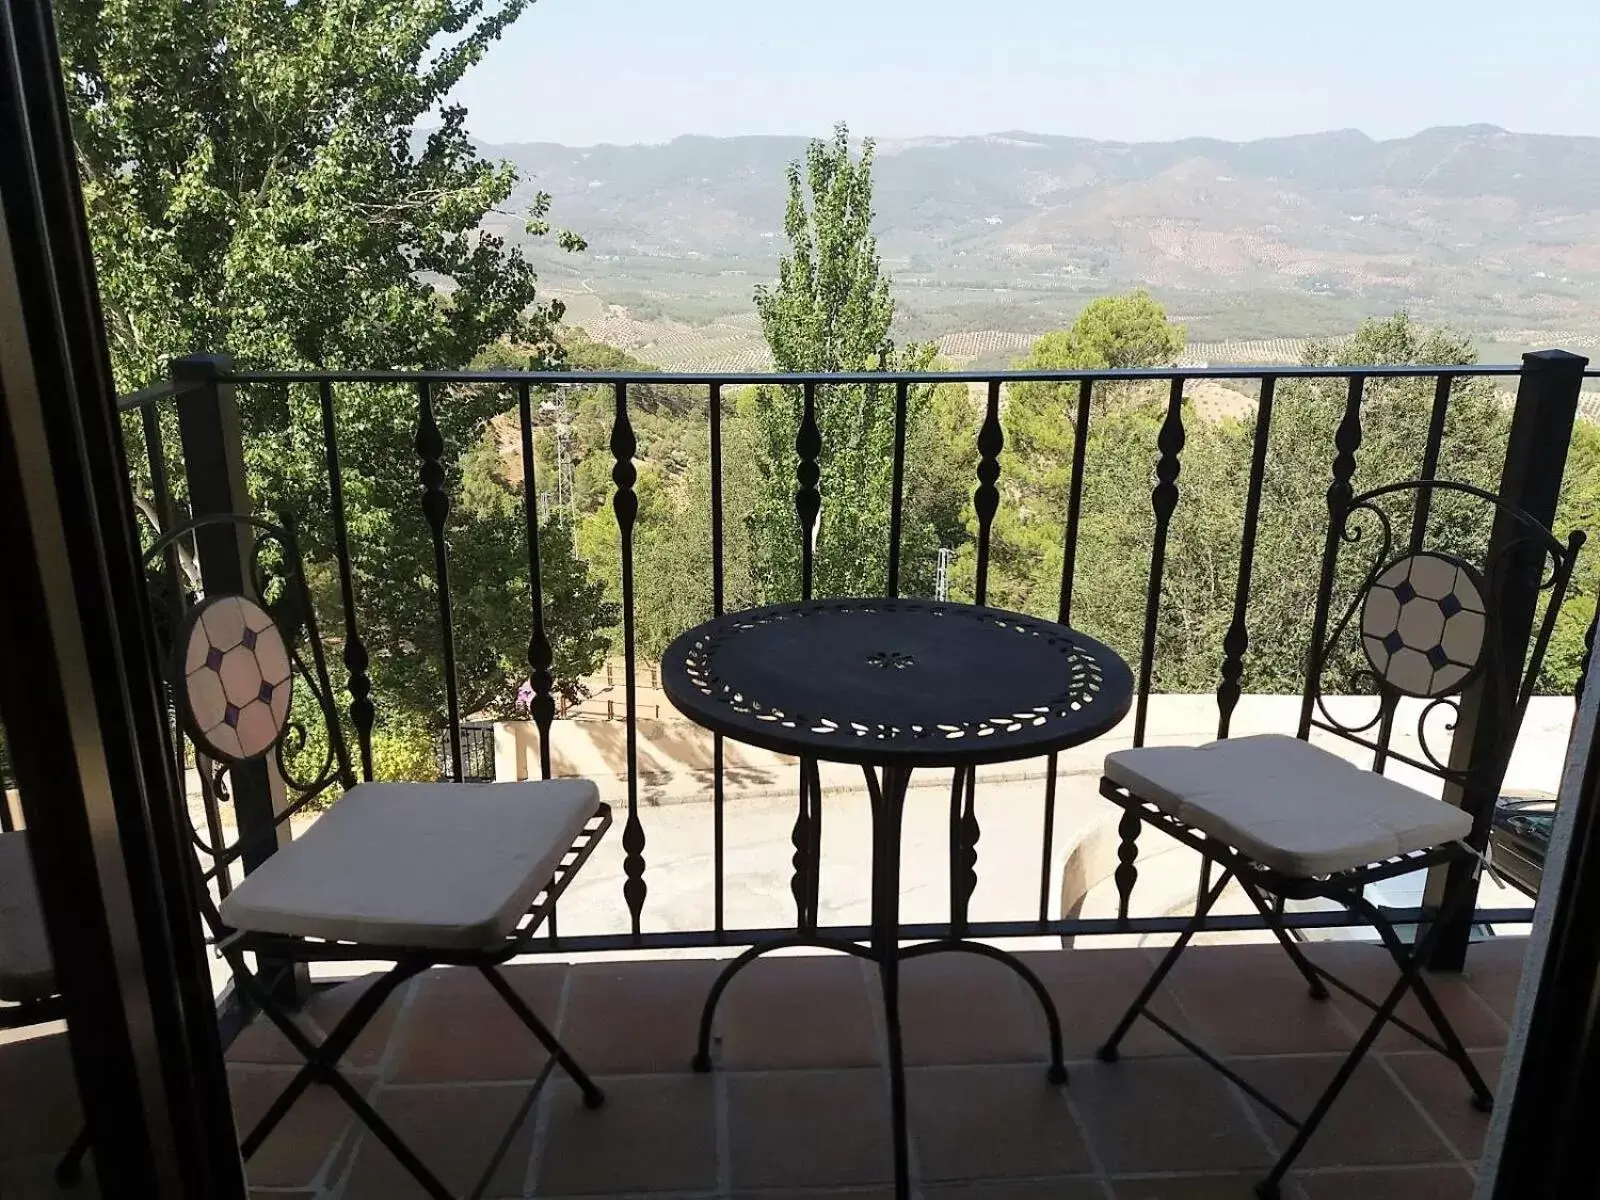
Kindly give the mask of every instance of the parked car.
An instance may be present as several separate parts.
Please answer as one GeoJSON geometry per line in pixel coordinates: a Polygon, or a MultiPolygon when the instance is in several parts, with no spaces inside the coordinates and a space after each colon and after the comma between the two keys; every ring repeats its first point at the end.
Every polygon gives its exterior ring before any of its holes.
{"type": "Polygon", "coordinates": [[[1555,798],[1545,793],[1521,792],[1503,794],[1497,802],[1490,831],[1490,861],[1493,869],[1502,881],[1532,896],[1538,893],[1555,817],[1555,798]]]}

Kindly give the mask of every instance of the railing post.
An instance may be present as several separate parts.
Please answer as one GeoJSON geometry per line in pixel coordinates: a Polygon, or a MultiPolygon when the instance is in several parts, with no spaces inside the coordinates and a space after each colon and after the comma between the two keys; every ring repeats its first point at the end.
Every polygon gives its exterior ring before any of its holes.
{"type": "MultiPolygon", "coordinates": [[[[1495,655],[1507,666],[1500,680],[1493,671],[1463,695],[1449,762],[1451,769],[1465,772],[1474,762],[1492,761],[1496,768],[1475,774],[1466,784],[1447,783],[1442,798],[1465,809],[1474,819],[1469,841],[1480,851],[1485,848],[1510,749],[1503,716],[1512,710],[1539,603],[1543,560],[1541,547],[1514,546],[1524,533],[1503,512],[1497,512],[1490,538],[1488,561],[1507,555],[1506,582],[1498,601],[1495,655]],[[1498,686],[1514,689],[1511,697],[1490,694],[1498,686]]],[[[1553,525],[1587,359],[1561,350],[1525,354],[1498,495],[1546,526],[1553,525]]],[[[1429,966],[1434,970],[1460,971],[1464,966],[1474,918],[1477,882],[1472,883],[1474,901],[1441,934],[1429,966]]],[[[1427,888],[1428,903],[1437,903],[1450,884],[1475,873],[1475,864],[1468,862],[1432,871],[1427,888]]]]}
{"type": "MultiPolygon", "coordinates": [[[[184,388],[176,404],[192,517],[229,513],[248,514],[254,509],[248,490],[243,457],[243,440],[234,385],[226,379],[233,366],[227,355],[192,355],[175,360],[170,367],[172,382],[184,388]]],[[[291,837],[288,822],[274,828],[274,818],[285,804],[284,783],[270,758],[236,765],[230,773],[232,799],[245,872],[254,870],[291,837]]],[[[208,593],[252,594],[249,530],[236,524],[222,524],[196,531],[196,554],[202,582],[208,593]]],[[[303,963],[284,977],[280,986],[304,995],[306,979],[303,963]]],[[[264,978],[278,977],[275,964],[262,963],[264,978]]]]}

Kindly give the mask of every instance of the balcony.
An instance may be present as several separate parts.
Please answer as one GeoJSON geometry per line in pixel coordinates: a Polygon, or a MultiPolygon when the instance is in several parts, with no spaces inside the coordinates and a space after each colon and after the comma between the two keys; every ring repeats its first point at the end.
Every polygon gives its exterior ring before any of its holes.
{"type": "MultiPolygon", "coordinates": [[[[677,957],[532,963],[508,969],[516,986],[608,1090],[608,1107],[589,1113],[563,1081],[546,1088],[497,1169],[487,1197],[624,1196],[791,1198],[886,1197],[891,1176],[881,1039],[870,969],[850,958],[776,957],[748,970],[729,991],[718,1024],[718,1072],[706,1077],[687,1070],[700,1004],[719,964],[713,958],[677,957]]],[[[1027,952],[1061,1009],[1071,1077],[1064,1091],[1045,1083],[1043,1022],[1015,976],[985,960],[959,956],[908,963],[903,998],[914,1170],[923,1200],[1240,1200],[1281,1146],[1285,1128],[1151,1026],[1139,1026],[1115,1068],[1093,1061],[1093,1049],[1154,965],[1147,948],[1027,952]]],[[[544,1062],[474,974],[444,970],[412,983],[347,1059],[383,1111],[452,1188],[470,1188],[544,1062]]],[[[1471,1110],[1451,1065],[1391,1030],[1292,1175],[1294,1200],[1467,1200],[1488,1118],[1471,1110]]],[[[1212,945],[1195,950],[1157,1002],[1179,1027],[1279,1094],[1303,1104],[1315,1095],[1355,1036],[1353,1005],[1313,1003],[1276,945],[1212,945]]],[[[248,1170],[258,1199],[405,1200],[420,1193],[330,1093],[313,1091],[260,1151],[248,1170]]],[[[1524,939],[1509,936],[1473,945],[1464,974],[1435,980],[1440,999],[1491,1082],[1497,1072],[1521,972],[1524,939]]],[[[48,1167],[78,1129],[71,1095],[0,1092],[0,1154],[32,1156],[0,1166],[0,1189],[17,1200],[47,1194],[48,1167]]],[[[274,1030],[251,1026],[228,1049],[235,1107],[248,1122],[280,1087],[294,1056],[274,1030]]],[[[37,1034],[0,1046],[0,1073],[66,1081],[63,1037],[37,1034]]],[[[1371,944],[1321,941],[1308,952],[1361,985],[1380,986],[1387,959],[1371,944]]],[[[332,988],[307,1006],[312,1023],[337,1015],[350,989],[332,988]]],[[[89,1181],[62,1197],[93,1194],[89,1181]]]]}
{"type": "MultiPolygon", "coordinates": [[[[850,958],[783,956],[756,965],[732,987],[719,1019],[718,1072],[708,1079],[688,1072],[695,1020],[720,958],[794,929],[797,877],[816,867],[824,932],[864,938],[870,843],[859,775],[822,769],[825,823],[815,863],[796,824],[793,761],[744,749],[676,721],[644,693],[634,542],[632,394],[664,384],[704,390],[714,498],[722,495],[721,391],[751,384],[804,390],[808,408],[840,383],[873,388],[897,410],[883,583],[891,596],[900,589],[908,469],[905,395],[931,378],[609,375],[407,372],[267,373],[190,360],[166,383],[123,402],[138,431],[128,444],[155,520],[252,508],[238,414],[252,405],[281,404],[324,465],[316,508],[291,515],[321,529],[323,582],[336,604],[323,618],[361,771],[371,779],[375,713],[364,706],[389,596],[359,591],[344,495],[356,468],[339,447],[344,394],[369,387],[408,389],[416,398],[418,531],[432,553],[427,578],[396,581],[434,606],[446,775],[464,774],[463,725],[475,715],[459,687],[451,595],[450,463],[434,410],[453,389],[496,389],[530,477],[539,397],[560,388],[604,388],[613,401],[606,475],[618,500],[620,693],[608,703],[616,723],[557,720],[547,629],[557,614],[532,570],[513,658],[528,665],[531,719],[506,777],[594,775],[619,825],[563,899],[542,955],[509,969],[517,987],[612,1093],[606,1110],[585,1113],[559,1079],[541,1092],[485,1195],[884,1196],[891,1172],[881,1038],[868,968],[850,958]]],[[[1094,388],[1144,386],[1160,391],[1148,475],[1127,503],[1152,507],[1142,591],[1126,598],[1135,634],[1119,644],[1139,679],[1133,714],[1105,739],[1045,761],[979,771],[975,802],[935,771],[907,804],[902,916],[907,941],[964,933],[1021,950],[1061,1006],[1073,1079],[1063,1093],[1045,1085],[1042,1022],[1016,978],[982,959],[908,963],[904,996],[915,1180],[924,1200],[986,1197],[1149,1200],[1244,1196],[1284,1140],[1276,1120],[1152,1028],[1140,1027],[1116,1069],[1090,1055],[1194,905],[1199,868],[1192,855],[1123,829],[1094,786],[1108,749],[1295,728],[1299,697],[1250,692],[1253,569],[1268,477],[1273,387],[1293,379],[1336,390],[1338,419],[1316,452],[1330,488],[1348,488],[1361,460],[1364,390],[1372,381],[1423,380],[1433,395],[1426,436],[1413,448],[1422,479],[1443,473],[1453,384],[1473,377],[1517,385],[1541,404],[1533,369],[1375,367],[956,374],[934,380],[975,386],[975,455],[1006,471],[1006,450],[991,439],[1009,387],[1051,383],[1081,394],[1073,435],[1080,450],[1095,419],[1094,388]],[[1251,437],[1258,450],[1234,481],[1242,518],[1228,550],[1224,650],[1209,680],[1181,694],[1161,687],[1173,510],[1160,486],[1183,487],[1185,384],[1208,376],[1249,379],[1260,397],[1251,437]],[[953,857],[976,851],[978,879],[970,892],[953,883],[953,857]]],[[[452,1188],[469,1188],[524,1091],[545,1069],[475,976],[441,970],[408,985],[347,1059],[378,1105],[452,1188]]],[[[1284,1194],[1302,1199],[1468,1197],[1487,1120],[1468,1107],[1446,1064],[1390,1031],[1312,1145],[1284,1194]]],[[[1157,1005],[1179,1029],[1300,1106],[1356,1038],[1353,1005],[1313,1003],[1250,905],[1224,903],[1157,1005]]],[[[249,1165],[258,1194],[347,1200],[411,1196],[410,1183],[332,1097],[313,1090],[249,1165]]],[[[1523,954],[1529,897],[1485,880],[1464,971],[1435,981],[1448,1011],[1492,1082],[1506,1040],[1523,954]]],[[[0,1100],[0,1186],[44,1186],[52,1156],[77,1130],[70,1094],[0,1100]]],[[[243,1122],[260,1113],[293,1061],[286,1045],[260,1024],[244,1028],[219,970],[234,1102],[243,1122]]],[[[1382,989],[1386,961],[1344,914],[1306,907],[1287,914],[1309,954],[1370,991],[1382,989]]],[[[1551,695],[1532,703],[1506,785],[1555,791],[1574,706],[1551,695]]],[[[188,761],[193,817],[203,836],[259,833],[264,790],[237,778],[226,796],[188,761]]],[[[1439,752],[1428,738],[1488,736],[1483,717],[1442,730],[1416,705],[1380,733],[1391,775],[1439,791],[1403,760],[1439,752]]],[[[1087,470],[1082,452],[1063,466],[1059,618],[1070,618],[1087,470]]],[[[41,1071],[62,1040],[43,1025],[0,1044],[0,1078],[41,1071]]],[[[338,1014],[352,986],[324,969],[305,1011],[313,1025],[338,1014]]],[[[724,513],[713,498],[706,565],[724,608],[724,513]]],[[[1423,918],[1421,879],[1379,898],[1400,924],[1423,918]]],[[[528,555],[538,561],[538,496],[523,489],[528,555]]],[[[978,563],[987,561],[994,516],[973,521],[978,563]]],[[[1333,740],[1312,735],[1368,766],[1372,749],[1333,740]]],[[[203,576],[222,564],[197,545],[195,567],[203,576]]],[[[1425,534],[1426,507],[1403,515],[1425,534]]]]}

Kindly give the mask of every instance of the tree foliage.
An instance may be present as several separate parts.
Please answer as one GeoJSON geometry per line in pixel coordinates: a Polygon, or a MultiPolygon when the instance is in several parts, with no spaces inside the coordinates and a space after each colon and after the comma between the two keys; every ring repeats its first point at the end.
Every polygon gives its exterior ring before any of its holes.
{"type": "MultiPolygon", "coordinates": [[[[1321,569],[1337,430],[1346,410],[1349,383],[1336,380],[1282,379],[1275,390],[1252,565],[1243,684],[1248,691],[1295,692],[1303,687],[1313,601],[1321,569]]],[[[1238,583],[1246,498],[1259,407],[1239,418],[1204,415],[1186,400],[1181,409],[1185,438],[1163,573],[1154,657],[1154,687],[1163,691],[1208,692],[1217,688],[1238,583]]],[[[1141,652],[1155,518],[1150,499],[1168,393],[1163,385],[1120,385],[1090,412],[1073,591],[1072,622],[1136,661],[1141,652]]],[[[990,592],[992,601],[1053,618],[1059,604],[1067,497],[1076,435],[1078,385],[1022,384],[1008,389],[1000,486],[1003,498],[992,536],[990,592]]],[[[1364,379],[1353,487],[1358,492],[1417,477],[1433,411],[1434,378],[1364,379]]],[[[1453,381],[1437,470],[1438,477],[1496,489],[1510,423],[1510,407],[1488,379],[1461,376],[1453,381]]],[[[1312,344],[1304,357],[1307,365],[1467,365],[1476,361],[1469,338],[1423,327],[1400,313],[1383,320],[1368,320],[1347,340],[1312,344]]],[[[1600,573],[1585,557],[1551,646],[1541,684],[1548,691],[1570,690],[1575,683],[1600,573]]],[[[1440,492],[1430,508],[1424,544],[1479,562],[1485,553],[1493,512],[1480,501],[1440,492]]],[[[1581,423],[1574,436],[1556,528],[1562,537],[1570,527],[1591,528],[1600,512],[1600,433],[1581,423]]],[[[1123,359],[1122,366],[1156,365],[1181,350],[1181,334],[1152,335],[1148,316],[1160,307],[1146,297],[1127,304],[1098,303],[1092,327],[1102,344],[1147,346],[1150,359],[1123,359]],[[1109,312],[1137,316],[1138,332],[1124,335],[1104,320],[1109,312]]],[[[1090,339],[1076,328],[1044,337],[1020,366],[1066,369],[1088,365],[1078,352],[1090,339]]],[[[1342,550],[1336,595],[1349,596],[1374,544],[1370,527],[1364,541],[1342,550]]],[[[1384,506],[1401,537],[1410,532],[1415,493],[1399,493],[1384,506]]],[[[1328,676],[1352,687],[1356,648],[1350,646],[1328,676]]]]}
{"type": "MultiPolygon", "coordinates": [[[[479,227],[483,217],[509,197],[516,176],[508,165],[478,159],[464,128],[465,110],[447,96],[529,1],[259,0],[198,6],[178,0],[113,5],[100,0],[61,0],[57,9],[81,175],[119,383],[129,389],[156,378],[172,356],[225,349],[246,365],[459,366],[499,336],[545,346],[560,304],[536,304],[534,271],[522,254],[479,227]],[[416,131],[422,120],[439,122],[425,137],[416,131]]],[[[531,231],[544,233],[547,197],[536,199],[531,231]]]]}
{"type": "MultiPolygon", "coordinates": [[[[757,286],[754,300],[776,368],[787,373],[925,369],[933,362],[932,346],[896,347],[889,334],[896,310],[871,230],[873,141],[864,140],[858,157],[852,153],[847,127],[840,123],[829,140],[812,140],[803,161],[789,164],[785,233],[789,244],[774,287],[757,286]]],[[[886,585],[896,404],[892,385],[840,384],[818,387],[814,412],[820,439],[820,511],[813,539],[816,594],[859,595],[880,593],[886,585]]],[[[769,601],[798,596],[802,590],[802,531],[796,507],[799,456],[796,439],[803,420],[803,389],[788,387],[759,389],[754,404],[759,491],[750,521],[757,583],[769,601]]],[[[947,477],[944,495],[917,493],[924,503],[903,544],[915,564],[937,549],[940,523],[951,525],[962,481],[947,477]]],[[[923,431],[933,402],[932,389],[919,386],[907,394],[907,439],[930,451],[939,448],[923,431]]]]}
{"type": "MultiPolygon", "coordinates": [[[[266,0],[198,5],[178,0],[60,0],[56,9],[84,195],[118,383],[129,390],[158,378],[176,355],[225,351],[243,368],[459,368],[502,338],[516,342],[526,362],[556,366],[562,356],[552,333],[562,305],[540,299],[529,260],[481,223],[509,198],[516,179],[510,166],[478,158],[450,93],[530,0],[266,0]]],[[[359,622],[371,653],[377,702],[431,717],[443,704],[432,546],[419,511],[418,394],[407,387],[345,387],[335,397],[359,622]]],[[[500,390],[462,387],[434,397],[450,483],[473,495],[451,518],[449,536],[462,695],[491,708],[516,687],[496,611],[527,614],[514,565],[526,555],[510,484],[467,463],[510,398],[500,390]]],[[[258,506],[303,517],[308,555],[333,579],[327,472],[318,398],[311,390],[255,387],[241,395],[251,484],[258,506]]],[[[594,656],[592,628],[604,612],[573,610],[557,640],[557,659],[576,671],[594,656]]],[[[546,234],[548,197],[537,195],[527,216],[530,234],[546,234]]],[[[559,531],[549,557],[558,579],[576,560],[561,560],[559,531]]]]}
{"type": "Polygon", "coordinates": [[[1127,293],[1097,298],[1086,305],[1069,329],[1043,334],[1032,346],[1026,364],[1037,369],[1129,369],[1169,364],[1182,352],[1187,340],[1184,327],[1169,321],[1165,308],[1142,288],[1127,293]]]}

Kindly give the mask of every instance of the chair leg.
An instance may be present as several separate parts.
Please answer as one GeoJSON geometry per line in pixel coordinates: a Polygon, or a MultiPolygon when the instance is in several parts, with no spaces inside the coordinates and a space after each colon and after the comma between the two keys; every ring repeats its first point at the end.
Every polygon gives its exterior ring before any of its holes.
{"type": "Polygon", "coordinates": [[[338,1061],[395,990],[424,967],[419,963],[401,963],[374,982],[355,1002],[320,1044],[310,1040],[261,981],[244,966],[241,955],[238,962],[232,964],[239,986],[307,1061],[263,1114],[241,1142],[241,1155],[248,1161],[309,1086],[315,1082],[332,1083],[338,1076],[338,1061]]]}
{"type": "Polygon", "coordinates": [[[1192,938],[1199,930],[1210,910],[1220,897],[1232,875],[1232,871],[1225,869],[1212,889],[1202,897],[1193,917],[1163,959],[1104,1044],[1097,1050],[1097,1057],[1104,1062],[1116,1062],[1119,1056],[1119,1044],[1172,969],[1192,938]]]}
{"type": "MultiPolygon", "coordinates": [[[[1352,893],[1336,898],[1372,921],[1402,970],[1399,978],[1379,1005],[1351,1052],[1344,1061],[1267,1176],[1257,1188],[1258,1195],[1268,1200],[1278,1195],[1282,1180],[1322,1122],[1408,991],[1415,990],[1419,975],[1439,934],[1463,902],[1472,897],[1471,887],[1458,887],[1455,894],[1446,898],[1435,921],[1419,944],[1409,954],[1381,912],[1362,896],[1352,893]]],[[[1462,1049],[1463,1068],[1476,1077],[1476,1071],[1462,1049]]],[[[1446,1044],[1461,1045],[1451,1030],[1446,1044]]],[[[1439,1032],[1443,1035],[1449,1024],[1445,1021],[1439,1032]]]]}
{"type": "Polygon", "coordinates": [[[244,962],[241,952],[227,955],[240,988],[307,1061],[241,1141],[240,1154],[248,1162],[312,1082],[323,1082],[335,1091],[355,1115],[384,1146],[432,1200],[455,1200],[453,1195],[358,1090],[339,1071],[338,1062],[396,989],[428,966],[425,960],[408,960],[398,963],[363,992],[320,1044],[312,1042],[244,962]]]}
{"type": "Polygon", "coordinates": [[[1296,968],[1307,982],[1310,996],[1319,1001],[1327,1000],[1330,994],[1324,981],[1282,924],[1281,918],[1273,907],[1268,905],[1257,887],[1243,876],[1238,876],[1238,882],[1296,968]]]}
{"type": "Polygon", "coordinates": [[[77,1183],[82,1178],[82,1163],[91,1146],[91,1140],[89,1128],[84,1125],[54,1170],[54,1178],[57,1184],[64,1187],[77,1183]]]}
{"type": "Polygon", "coordinates": [[[1419,947],[1416,951],[1408,951],[1386,917],[1364,897],[1357,897],[1353,906],[1373,923],[1391,956],[1402,971],[1411,959],[1418,959],[1418,969],[1414,975],[1411,989],[1435,1030],[1446,1055],[1460,1070],[1471,1092],[1472,1103],[1478,1111],[1487,1113],[1493,1108],[1493,1094],[1441,1007],[1423,975],[1427,959],[1419,947]]]}
{"type": "Polygon", "coordinates": [[[605,1099],[604,1093],[582,1069],[558,1040],[508,983],[496,967],[483,965],[479,970],[504,1001],[534,1035],[579,1088],[582,1094],[585,1106],[592,1109],[601,1107],[605,1099]]]}

